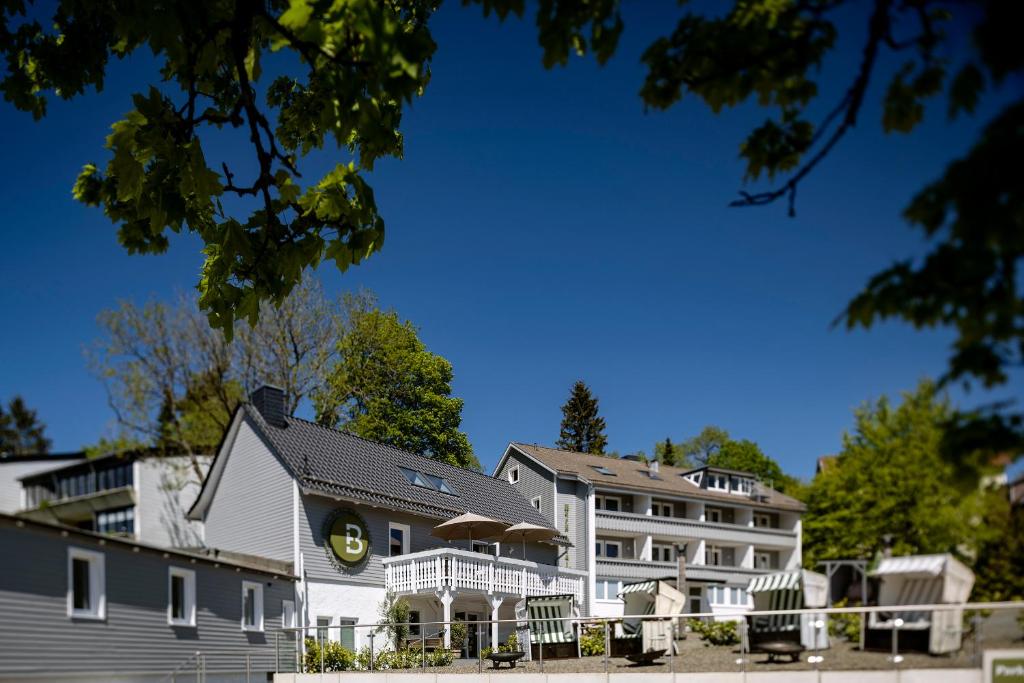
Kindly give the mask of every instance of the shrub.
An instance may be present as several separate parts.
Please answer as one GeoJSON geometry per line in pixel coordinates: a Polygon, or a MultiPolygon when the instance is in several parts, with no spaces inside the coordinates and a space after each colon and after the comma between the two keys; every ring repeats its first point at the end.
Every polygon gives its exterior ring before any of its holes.
{"type": "MultiPolygon", "coordinates": [[[[494,652],[493,648],[489,647],[485,647],[481,649],[480,654],[481,659],[486,659],[494,652]]],[[[499,645],[499,652],[501,651],[499,645]]]]}
{"type": "MultiPolygon", "coordinates": [[[[862,614],[833,614],[829,616],[828,625],[828,630],[831,637],[844,639],[849,642],[859,642],[862,614]]],[[[833,607],[843,607],[847,606],[847,601],[845,597],[843,599],[835,602],[833,607]]]]}
{"type": "Polygon", "coordinates": [[[402,649],[398,650],[390,650],[382,652],[376,656],[375,668],[380,670],[389,669],[405,669],[420,668],[422,660],[420,651],[409,649],[402,649]]]}
{"type": "Polygon", "coordinates": [[[698,634],[702,641],[707,645],[734,645],[739,643],[739,638],[737,633],[736,622],[732,621],[721,621],[723,622],[709,621],[705,622],[698,619],[691,619],[689,623],[691,630],[698,634]]]}
{"type": "Polygon", "coordinates": [[[517,634],[514,632],[509,635],[509,637],[504,645],[499,645],[498,652],[516,652],[520,651],[517,634]]]}
{"type": "Polygon", "coordinates": [[[604,621],[596,625],[590,625],[584,628],[580,637],[580,650],[582,656],[588,656],[603,655],[605,650],[604,621]]]}
{"type": "Polygon", "coordinates": [[[304,671],[321,673],[321,655],[322,653],[323,672],[344,671],[356,668],[357,660],[355,653],[343,647],[339,643],[330,641],[321,644],[317,639],[308,638],[305,640],[306,652],[304,659],[304,671]]]}
{"type": "Polygon", "coordinates": [[[453,622],[450,626],[450,633],[451,647],[455,650],[461,650],[466,641],[467,635],[467,625],[463,622],[453,622]]]}
{"type": "Polygon", "coordinates": [[[409,634],[410,607],[406,600],[397,596],[393,592],[388,592],[379,607],[380,623],[383,625],[377,628],[376,633],[383,631],[389,644],[396,652],[402,648],[409,634]]]}
{"type": "Polygon", "coordinates": [[[432,667],[443,667],[451,665],[454,661],[456,652],[455,650],[447,650],[440,648],[435,650],[427,655],[428,661],[428,665],[432,667]]]}

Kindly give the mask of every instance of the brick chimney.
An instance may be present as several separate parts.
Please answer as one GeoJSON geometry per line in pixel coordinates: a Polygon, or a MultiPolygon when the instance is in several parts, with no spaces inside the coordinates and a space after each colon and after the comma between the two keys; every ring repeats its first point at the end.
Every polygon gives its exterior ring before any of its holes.
{"type": "Polygon", "coordinates": [[[275,427],[286,427],[285,395],[283,390],[277,387],[269,385],[264,385],[250,394],[250,401],[266,422],[275,427]]]}

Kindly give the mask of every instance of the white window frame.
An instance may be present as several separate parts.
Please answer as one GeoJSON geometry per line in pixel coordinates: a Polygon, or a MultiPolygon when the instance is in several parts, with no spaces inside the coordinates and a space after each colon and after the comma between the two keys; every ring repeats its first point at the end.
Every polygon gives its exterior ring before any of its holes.
{"type": "Polygon", "coordinates": [[[396,522],[389,522],[388,533],[388,543],[389,557],[391,552],[391,532],[396,529],[402,532],[402,555],[408,555],[410,552],[410,545],[411,529],[410,525],[396,522]]]}
{"type": "Polygon", "coordinates": [[[334,627],[335,638],[331,639],[331,628],[328,632],[328,640],[342,645],[342,637],[343,629],[347,627],[351,629],[353,641],[353,652],[358,652],[359,644],[359,640],[356,626],[359,622],[358,618],[345,616],[339,616],[331,619],[331,623],[334,627]]]}
{"type": "Polygon", "coordinates": [[[99,552],[71,546],[68,548],[67,563],[67,617],[75,619],[84,619],[101,621],[106,619],[105,555],[99,552]],[[89,562],[89,603],[91,607],[87,610],[74,608],[74,579],[73,564],[75,559],[89,562]]]}
{"type": "Polygon", "coordinates": [[[196,578],[195,571],[175,566],[168,566],[167,598],[167,623],[172,626],[196,627],[196,578]],[[174,619],[173,614],[173,591],[172,587],[174,577],[181,577],[183,581],[183,595],[184,601],[183,610],[185,617],[181,619],[174,619]]]}
{"type": "Polygon", "coordinates": [[[282,628],[293,628],[296,626],[295,611],[295,602],[292,600],[282,600],[282,608],[281,612],[282,616],[282,628]]]}
{"type": "Polygon", "coordinates": [[[542,500],[542,496],[537,496],[531,499],[531,504],[539,511],[541,510],[542,500]]]}
{"type": "Polygon", "coordinates": [[[600,510],[618,512],[623,512],[623,501],[621,496],[609,495],[595,495],[595,505],[596,509],[600,510]],[[606,506],[608,500],[615,500],[617,504],[617,510],[608,510],[606,506]]]}
{"type": "Polygon", "coordinates": [[[674,506],[671,502],[656,501],[652,503],[652,516],[658,516],[664,518],[670,518],[674,516],[674,506]],[[668,514],[665,514],[666,510],[668,514]]]}
{"type": "Polygon", "coordinates": [[[242,581],[241,602],[242,609],[241,620],[241,627],[242,631],[253,632],[264,632],[264,614],[263,587],[262,583],[250,581],[242,581]],[[246,622],[245,605],[246,594],[249,589],[254,589],[254,624],[249,626],[246,622]]]}
{"type": "Polygon", "coordinates": [[[667,562],[672,562],[673,548],[672,544],[660,543],[652,543],[652,561],[667,562]],[[665,559],[661,556],[664,554],[668,559],[665,559]],[[653,559],[656,554],[658,559],[653,559]],[[662,553],[661,551],[667,551],[667,553],[662,553]]]}
{"type": "Polygon", "coordinates": [[[618,596],[622,589],[622,580],[597,579],[595,587],[595,602],[619,602],[618,596]],[[596,587],[600,585],[603,591],[596,587]]]}
{"type": "Polygon", "coordinates": [[[596,541],[597,547],[597,556],[608,558],[607,551],[607,546],[614,545],[617,549],[617,555],[613,558],[609,559],[623,559],[623,545],[621,541],[599,539],[596,541]]]}
{"type": "Polygon", "coordinates": [[[770,513],[758,512],[753,512],[753,523],[754,527],[759,528],[771,528],[771,517],[770,513]],[[759,519],[763,520],[765,524],[759,524],[758,521],[759,519]]]}
{"type": "Polygon", "coordinates": [[[725,475],[709,473],[708,478],[708,489],[725,491],[729,491],[729,477],[725,475]],[[725,485],[719,485],[720,483],[725,485]]]}
{"type": "Polygon", "coordinates": [[[754,569],[772,569],[772,551],[754,551],[754,569]],[[760,559],[764,559],[763,566],[761,566],[760,559]]]}
{"type": "Polygon", "coordinates": [[[516,465],[511,467],[508,471],[507,475],[509,483],[514,485],[518,483],[520,479],[520,470],[518,465],[516,465]]]}
{"type": "Polygon", "coordinates": [[[723,556],[723,549],[721,546],[713,545],[707,545],[705,549],[705,566],[722,566],[723,556]],[[717,553],[717,561],[715,562],[711,561],[717,553]]]}
{"type": "Polygon", "coordinates": [[[711,523],[721,523],[724,516],[724,510],[720,508],[710,507],[705,507],[705,521],[711,523]],[[717,519],[710,519],[713,512],[717,519]]]}

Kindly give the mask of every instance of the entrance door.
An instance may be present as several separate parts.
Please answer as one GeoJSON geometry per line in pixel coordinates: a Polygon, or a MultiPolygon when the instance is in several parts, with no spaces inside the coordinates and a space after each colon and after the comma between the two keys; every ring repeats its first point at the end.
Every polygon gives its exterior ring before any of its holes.
{"type": "MultiPolygon", "coordinates": [[[[454,619],[466,623],[467,640],[462,647],[462,656],[468,658],[473,659],[477,658],[479,654],[478,629],[478,622],[482,620],[481,615],[477,613],[455,612],[454,619]]],[[[453,647],[458,645],[456,643],[452,643],[453,647]]]]}

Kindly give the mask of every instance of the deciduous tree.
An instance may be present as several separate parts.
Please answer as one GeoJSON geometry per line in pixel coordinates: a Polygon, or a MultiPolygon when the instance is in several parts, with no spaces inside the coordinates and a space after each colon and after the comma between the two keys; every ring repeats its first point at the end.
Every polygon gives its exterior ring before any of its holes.
{"type": "Polygon", "coordinates": [[[29,408],[21,396],[15,396],[8,402],[6,410],[0,403],[0,455],[8,455],[19,456],[48,453],[52,443],[45,435],[45,425],[38,419],[37,411],[29,408]]]}
{"type": "Polygon", "coordinates": [[[363,437],[459,466],[479,468],[468,439],[460,429],[463,401],[451,395],[452,364],[441,356],[430,352],[419,338],[416,329],[411,322],[401,320],[396,312],[380,310],[365,302],[351,306],[345,330],[337,344],[337,359],[326,378],[324,386],[313,395],[318,423],[339,427],[363,437]]]}
{"type": "Polygon", "coordinates": [[[563,418],[561,424],[559,438],[556,443],[557,448],[583,453],[604,455],[608,437],[604,434],[606,426],[604,418],[600,416],[598,400],[582,380],[577,380],[572,388],[568,400],[562,407],[563,418]]]}

